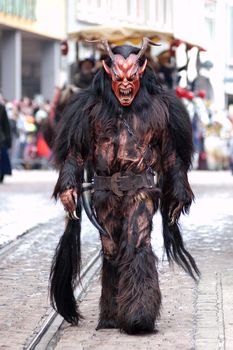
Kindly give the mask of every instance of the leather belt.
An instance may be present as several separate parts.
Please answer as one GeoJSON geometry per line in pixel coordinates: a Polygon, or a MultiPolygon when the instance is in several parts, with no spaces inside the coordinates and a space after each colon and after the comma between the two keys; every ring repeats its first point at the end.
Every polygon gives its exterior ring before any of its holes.
{"type": "Polygon", "coordinates": [[[155,188],[154,175],[150,173],[146,172],[139,174],[135,174],[131,172],[128,172],[122,175],[119,171],[111,176],[102,176],[94,175],[94,191],[111,191],[118,196],[130,195],[135,193],[138,189],[147,188],[155,188]]]}

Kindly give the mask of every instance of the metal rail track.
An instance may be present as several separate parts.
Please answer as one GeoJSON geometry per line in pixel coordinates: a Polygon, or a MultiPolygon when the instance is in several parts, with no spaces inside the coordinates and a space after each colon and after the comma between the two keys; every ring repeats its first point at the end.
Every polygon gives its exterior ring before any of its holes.
{"type": "MultiPolygon", "coordinates": [[[[59,219],[57,218],[51,218],[53,219],[49,219],[47,222],[39,223],[29,228],[19,235],[14,239],[0,245],[0,259],[4,258],[5,256],[9,255],[28,239],[28,237],[29,237],[34,234],[34,231],[40,228],[43,229],[43,227],[47,227],[49,225],[53,225],[53,223],[58,222],[59,219]]],[[[62,222],[61,218],[60,221],[62,222]]]]}
{"type": "MultiPolygon", "coordinates": [[[[41,327],[37,333],[26,347],[23,348],[26,350],[34,350],[34,349],[38,350],[53,349],[52,342],[58,333],[61,326],[64,321],[63,317],[59,315],[56,311],[52,310],[48,316],[43,323],[41,327]]],[[[74,294],[76,299],[80,299],[87,289],[90,284],[92,279],[99,269],[100,267],[100,252],[97,252],[93,257],[82,270],[81,272],[82,286],[78,286],[75,290],[74,294]]]]}

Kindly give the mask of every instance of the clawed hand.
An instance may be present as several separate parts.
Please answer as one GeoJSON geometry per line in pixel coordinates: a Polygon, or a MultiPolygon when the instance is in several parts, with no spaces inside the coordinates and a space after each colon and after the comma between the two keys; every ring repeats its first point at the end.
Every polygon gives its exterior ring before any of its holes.
{"type": "Polygon", "coordinates": [[[64,191],[60,194],[60,199],[64,207],[65,211],[67,211],[67,217],[70,219],[78,220],[79,218],[76,213],[77,199],[78,198],[77,191],[73,188],[71,188],[64,191]]]}
{"type": "Polygon", "coordinates": [[[184,205],[184,203],[182,202],[180,202],[174,206],[171,207],[169,213],[169,219],[170,217],[169,225],[174,225],[177,221],[181,213],[182,209],[184,205]]]}

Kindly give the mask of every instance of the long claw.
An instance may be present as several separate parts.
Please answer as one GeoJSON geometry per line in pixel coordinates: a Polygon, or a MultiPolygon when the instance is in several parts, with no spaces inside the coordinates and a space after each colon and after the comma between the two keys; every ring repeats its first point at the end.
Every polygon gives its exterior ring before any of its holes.
{"type": "Polygon", "coordinates": [[[71,213],[69,212],[67,212],[66,215],[69,220],[73,219],[72,218],[71,213]]]}
{"type": "Polygon", "coordinates": [[[176,220],[175,216],[174,218],[173,216],[170,220],[168,225],[171,226],[175,224],[176,220]]]}
{"type": "Polygon", "coordinates": [[[76,206],[77,206],[78,196],[76,192],[74,190],[73,194],[73,198],[76,206]]]}
{"type": "Polygon", "coordinates": [[[76,210],[74,210],[72,214],[71,214],[74,220],[79,220],[79,218],[76,213],[76,210]]]}
{"type": "Polygon", "coordinates": [[[67,212],[66,215],[69,220],[79,220],[79,218],[76,213],[75,209],[73,212],[67,212]]]}

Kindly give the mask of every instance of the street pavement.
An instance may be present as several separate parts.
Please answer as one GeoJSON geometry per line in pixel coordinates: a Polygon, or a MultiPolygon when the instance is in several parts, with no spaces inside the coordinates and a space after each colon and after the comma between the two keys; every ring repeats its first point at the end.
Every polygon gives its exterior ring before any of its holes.
{"type": "MultiPolygon", "coordinates": [[[[185,245],[195,258],[201,272],[201,279],[197,284],[177,266],[169,267],[163,256],[160,215],[155,216],[152,237],[154,251],[159,258],[159,275],[163,301],[161,316],[156,325],[157,332],[150,335],[130,336],[115,330],[103,330],[95,331],[98,319],[98,302],[100,295],[100,285],[99,276],[95,277],[81,303],[80,308],[85,318],[78,327],[73,327],[64,322],[55,346],[55,350],[64,349],[89,350],[95,349],[108,350],[124,348],[128,350],[146,349],[213,350],[233,350],[233,200],[233,178],[228,171],[213,172],[193,171],[189,175],[196,199],[188,216],[182,218],[181,223],[185,245]]],[[[15,236],[23,233],[21,222],[31,215],[35,220],[33,225],[36,228],[24,236],[25,242],[4,258],[0,260],[0,349],[22,349],[43,320],[49,307],[47,287],[49,268],[53,252],[62,231],[63,213],[61,206],[53,204],[50,199],[52,187],[56,179],[56,174],[50,171],[34,173],[17,173],[0,186],[0,214],[16,228],[18,223],[19,230],[15,229],[15,236]],[[23,211],[22,189],[24,189],[25,200],[29,198],[31,204],[23,211]],[[40,221],[45,212],[48,216],[42,225],[40,221]],[[13,223],[12,212],[21,214],[15,215],[13,223]],[[38,210],[34,211],[34,199],[38,210]],[[8,197],[14,196],[14,202],[8,197]]],[[[83,226],[83,243],[85,259],[84,264],[99,247],[96,231],[84,217],[83,226]]],[[[1,221],[0,232],[4,234],[4,226],[1,221]]],[[[4,237],[3,243],[8,241],[13,237],[4,237]]]]}
{"type": "MultiPolygon", "coordinates": [[[[52,257],[64,228],[64,211],[60,205],[51,200],[51,193],[57,177],[57,173],[50,171],[15,171],[12,177],[7,177],[4,184],[0,185],[0,237],[2,245],[0,249],[0,349],[22,350],[30,341],[51,311],[48,292],[48,281],[52,257]]],[[[82,263],[84,267],[99,249],[99,241],[96,229],[88,224],[88,220],[84,215],[82,223],[83,228],[82,247],[82,263]]]]}

